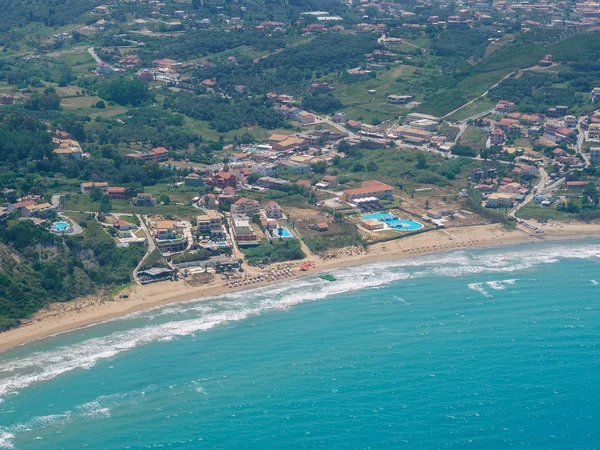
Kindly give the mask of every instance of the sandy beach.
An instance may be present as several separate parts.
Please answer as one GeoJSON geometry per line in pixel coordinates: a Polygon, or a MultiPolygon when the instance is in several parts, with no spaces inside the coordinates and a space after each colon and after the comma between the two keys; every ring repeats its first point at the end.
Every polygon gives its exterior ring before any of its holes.
{"type": "MultiPolygon", "coordinates": [[[[566,240],[580,240],[600,238],[600,225],[577,223],[549,223],[543,227],[545,233],[541,235],[521,230],[508,231],[500,225],[489,225],[433,231],[369,247],[366,251],[358,248],[344,249],[334,251],[322,258],[312,254],[304,261],[292,263],[290,275],[274,281],[264,281],[230,288],[218,276],[210,283],[199,286],[192,286],[185,281],[168,281],[142,286],[136,285],[121,292],[129,294],[129,298],[94,296],[79,299],[66,303],[54,304],[39,312],[20,327],[0,334],[0,352],[36,340],[59,333],[79,328],[131,313],[171,303],[207,298],[238,291],[256,288],[301,277],[310,276],[323,271],[371,263],[415,257],[463,248],[485,248],[530,243],[566,240]],[[316,262],[316,267],[304,272],[299,270],[299,266],[306,261],[316,262]]],[[[266,272],[250,267],[245,274],[256,275],[266,272]]]]}

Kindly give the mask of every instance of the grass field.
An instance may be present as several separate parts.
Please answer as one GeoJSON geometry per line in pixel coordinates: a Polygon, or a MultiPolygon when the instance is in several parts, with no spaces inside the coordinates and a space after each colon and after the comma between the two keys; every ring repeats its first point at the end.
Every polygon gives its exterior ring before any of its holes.
{"type": "Polygon", "coordinates": [[[453,121],[459,121],[464,120],[477,114],[481,113],[490,109],[494,107],[495,103],[490,100],[486,97],[482,97],[451,115],[446,119],[453,121]]]}
{"type": "Polygon", "coordinates": [[[526,220],[536,219],[534,220],[555,220],[559,221],[574,220],[574,216],[563,211],[559,211],[554,207],[544,207],[538,204],[531,202],[518,210],[516,216],[526,220]]]}
{"type": "Polygon", "coordinates": [[[461,138],[459,142],[461,144],[475,149],[479,149],[484,148],[488,137],[488,134],[484,131],[480,129],[473,127],[467,127],[461,138]]]}
{"type": "Polygon", "coordinates": [[[365,121],[370,123],[392,119],[406,114],[409,110],[402,105],[392,105],[387,102],[387,95],[413,95],[404,81],[409,80],[418,68],[412,66],[400,65],[384,71],[377,71],[377,78],[367,78],[355,83],[347,84],[333,83],[334,94],[342,103],[346,107],[342,110],[347,113],[352,119],[365,121]],[[369,94],[368,90],[376,90],[375,94],[369,94]]]}
{"type": "Polygon", "coordinates": [[[225,141],[231,141],[236,136],[241,137],[247,133],[254,137],[258,141],[262,141],[267,140],[269,136],[276,133],[287,134],[291,134],[293,130],[282,129],[268,130],[264,128],[256,126],[254,127],[247,127],[227,132],[221,133],[213,129],[208,122],[195,119],[185,116],[185,124],[188,129],[197,133],[206,140],[211,141],[218,141],[221,135],[225,141]]]}

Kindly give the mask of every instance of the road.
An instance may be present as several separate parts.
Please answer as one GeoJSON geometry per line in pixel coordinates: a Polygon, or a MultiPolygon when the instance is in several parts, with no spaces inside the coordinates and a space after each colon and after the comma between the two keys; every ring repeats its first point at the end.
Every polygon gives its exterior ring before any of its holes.
{"type": "MultiPolygon", "coordinates": [[[[532,70],[539,69],[542,67],[536,65],[531,67],[512,72],[508,74],[501,79],[496,83],[490,87],[483,93],[477,97],[466,103],[458,108],[443,116],[442,117],[443,120],[458,111],[471,104],[480,98],[482,98],[488,94],[490,90],[496,87],[506,79],[513,75],[532,70]]],[[[556,63],[546,68],[550,68],[556,66],[556,63]]]]}
{"type": "Polygon", "coordinates": [[[577,125],[578,137],[576,148],[576,152],[584,159],[586,168],[590,166],[591,162],[588,155],[583,152],[583,144],[585,140],[585,133],[581,127],[582,122],[586,119],[584,115],[583,117],[579,118],[577,125]]]}
{"type": "Polygon", "coordinates": [[[88,52],[94,59],[98,64],[102,64],[103,63],[99,56],[98,56],[94,50],[94,47],[89,47],[87,50],[88,52]]]}
{"type": "Polygon", "coordinates": [[[334,122],[329,118],[326,116],[315,116],[315,119],[320,122],[325,123],[326,123],[344,133],[348,134],[349,137],[352,138],[356,137],[356,134],[346,128],[342,125],[334,122]]]}
{"type": "Polygon", "coordinates": [[[540,179],[537,185],[526,197],[524,201],[519,204],[509,212],[509,217],[515,217],[517,211],[524,206],[530,202],[534,199],[536,193],[542,193],[545,191],[547,182],[549,177],[547,173],[544,169],[540,167],[538,171],[540,175],[540,179]]]}
{"type": "Polygon", "coordinates": [[[140,224],[141,229],[143,230],[147,240],[148,246],[147,250],[144,256],[140,261],[136,267],[133,272],[133,277],[136,282],[138,281],[137,275],[140,268],[148,256],[155,250],[156,246],[152,237],[147,227],[140,214],[135,214],[140,224]]]}

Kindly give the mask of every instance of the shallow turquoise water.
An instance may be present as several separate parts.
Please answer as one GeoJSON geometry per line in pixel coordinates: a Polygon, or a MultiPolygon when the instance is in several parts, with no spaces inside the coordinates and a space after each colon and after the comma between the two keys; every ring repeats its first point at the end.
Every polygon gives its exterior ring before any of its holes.
{"type": "Polygon", "coordinates": [[[208,302],[193,302],[166,307],[50,338],[0,356],[0,447],[23,449],[96,448],[428,448],[597,448],[600,444],[600,339],[600,243],[560,244],[479,251],[458,251],[417,260],[366,266],[331,272],[340,281],[331,283],[313,277],[208,302]]]}

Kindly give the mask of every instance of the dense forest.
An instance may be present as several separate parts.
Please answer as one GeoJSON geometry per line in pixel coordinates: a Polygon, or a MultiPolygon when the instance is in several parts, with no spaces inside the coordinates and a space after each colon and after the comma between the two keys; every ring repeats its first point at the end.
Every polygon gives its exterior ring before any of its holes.
{"type": "Polygon", "coordinates": [[[225,132],[247,126],[258,125],[269,129],[273,129],[282,126],[284,121],[282,115],[264,105],[262,98],[252,100],[247,98],[229,99],[214,95],[206,95],[199,97],[192,96],[187,93],[179,93],[165,98],[164,106],[193,118],[209,122],[213,128],[220,132],[225,132]]]}
{"type": "Polygon", "coordinates": [[[142,247],[134,246],[118,249],[113,241],[96,238],[71,237],[64,240],[29,221],[11,221],[0,226],[0,330],[5,330],[18,325],[20,319],[26,318],[49,303],[67,301],[94,292],[98,286],[107,286],[130,282],[132,269],[136,266],[144,251],[142,247]]]}

